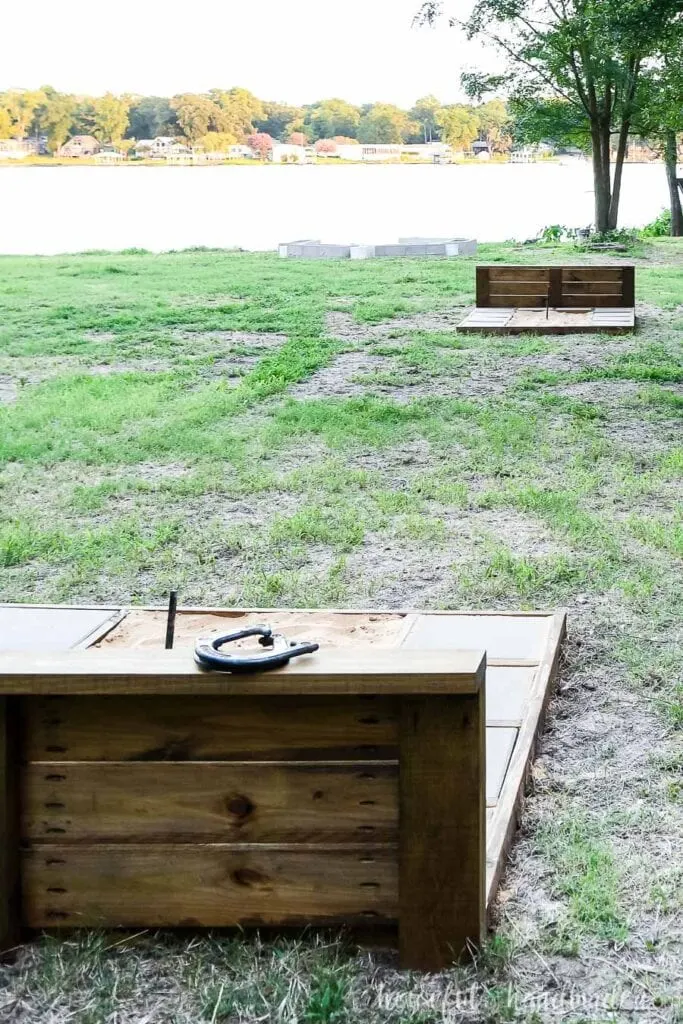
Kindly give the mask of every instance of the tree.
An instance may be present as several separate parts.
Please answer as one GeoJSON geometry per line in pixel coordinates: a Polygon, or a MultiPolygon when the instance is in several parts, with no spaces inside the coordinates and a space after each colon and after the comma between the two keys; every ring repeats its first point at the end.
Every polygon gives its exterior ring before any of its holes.
{"type": "Polygon", "coordinates": [[[263,117],[254,121],[254,125],[257,131],[269,134],[274,138],[282,141],[289,137],[303,119],[303,109],[288,105],[275,102],[265,102],[263,106],[263,117]]]}
{"type": "Polygon", "coordinates": [[[244,140],[247,136],[256,133],[255,124],[264,120],[265,112],[263,103],[247,89],[234,88],[227,91],[215,89],[210,91],[209,96],[219,110],[216,120],[216,130],[232,132],[239,140],[244,140]]]}
{"type": "Polygon", "coordinates": [[[343,100],[334,98],[328,100],[324,100],[305,109],[304,125],[313,140],[324,138],[331,138],[338,134],[356,138],[361,115],[359,108],[352,105],[343,100]]]}
{"type": "Polygon", "coordinates": [[[304,146],[308,143],[305,135],[301,132],[293,132],[289,137],[289,142],[291,145],[304,146]]]}
{"type": "Polygon", "coordinates": [[[226,130],[220,108],[209,98],[203,95],[186,93],[175,96],[171,101],[171,107],[176,113],[178,125],[188,142],[193,146],[211,130],[226,130]]]}
{"type": "Polygon", "coordinates": [[[224,152],[237,143],[237,140],[234,134],[227,132],[218,132],[214,131],[206,134],[201,140],[201,144],[205,151],[210,152],[224,152]]]}
{"type": "Polygon", "coordinates": [[[93,113],[93,126],[92,133],[100,142],[110,144],[119,144],[126,133],[128,122],[129,101],[125,98],[117,97],[107,92],[104,96],[96,98],[92,103],[93,113]]]}
{"type": "Polygon", "coordinates": [[[329,154],[334,154],[337,150],[337,145],[333,139],[321,139],[316,141],[315,146],[316,153],[329,154]]]}
{"type": "Polygon", "coordinates": [[[475,108],[475,113],[479,123],[479,133],[488,144],[493,152],[506,152],[510,149],[512,140],[510,135],[511,119],[506,103],[500,99],[494,99],[475,108]]]}
{"type": "Polygon", "coordinates": [[[26,138],[32,128],[36,110],[46,100],[43,92],[39,90],[11,90],[4,94],[3,104],[9,115],[11,123],[9,132],[13,138],[20,140],[26,138]]]}
{"type": "Polygon", "coordinates": [[[0,139],[5,139],[10,136],[12,125],[12,119],[7,109],[2,104],[2,99],[0,96],[0,139]]]}
{"type": "Polygon", "coordinates": [[[411,123],[407,113],[394,105],[382,103],[377,103],[367,108],[361,119],[358,129],[358,140],[364,143],[390,144],[403,142],[405,137],[410,131],[411,123]]]}
{"type": "MultiPolygon", "coordinates": [[[[519,106],[545,108],[546,119],[560,100],[572,106],[588,130],[592,154],[595,202],[595,226],[601,233],[617,227],[624,161],[628,140],[636,114],[639,79],[648,62],[656,56],[668,31],[680,19],[681,0],[476,0],[467,21],[451,18],[450,23],[464,29],[468,37],[492,41],[507,61],[503,73],[492,77],[474,73],[462,77],[469,94],[478,98],[506,87],[519,106]],[[616,137],[616,155],[612,161],[612,136],[616,137]]],[[[441,14],[440,0],[429,0],[422,7],[417,20],[431,22],[441,14]]]]}
{"type": "Polygon", "coordinates": [[[127,134],[133,139],[153,139],[159,136],[173,136],[177,130],[177,118],[176,113],[172,108],[168,98],[155,96],[147,96],[134,99],[129,111],[129,125],[127,134]]]}
{"type": "Polygon", "coordinates": [[[438,116],[441,109],[441,104],[437,98],[431,94],[416,101],[415,105],[410,112],[410,118],[420,125],[422,136],[422,140],[426,143],[431,142],[439,138],[438,116]]]}
{"type": "Polygon", "coordinates": [[[254,133],[247,138],[247,143],[259,156],[262,161],[266,160],[273,147],[273,139],[267,133],[254,133]]]}
{"type": "Polygon", "coordinates": [[[37,131],[47,136],[47,149],[52,153],[56,152],[66,141],[72,132],[77,108],[77,101],[73,96],[60,93],[50,86],[44,86],[41,90],[45,99],[36,110],[34,120],[37,131]]]}
{"type": "Polygon", "coordinates": [[[442,138],[450,145],[452,149],[457,151],[470,149],[472,142],[479,136],[480,122],[472,107],[460,104],[445,106],[440,112],[438,123],[442,138]]]}

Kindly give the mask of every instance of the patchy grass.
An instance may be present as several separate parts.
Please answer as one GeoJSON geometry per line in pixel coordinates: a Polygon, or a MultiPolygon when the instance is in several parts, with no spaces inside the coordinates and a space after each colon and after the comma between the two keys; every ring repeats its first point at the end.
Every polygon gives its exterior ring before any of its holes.
{"type": "MultiPolygon", "coordinates": [[[[428,1024],[445,1020],[622,1021],[614,999],[638,1000],[639,1019],[672,1024],[681,1008],[681,739],[683,735],[682,578],[683,245],[666,240],[641,244],[636,258],[643,325],[633,337],[459,337],[454,324],[474,293],[473,261],[383,261],[352,264],[281,261],[274,256],[198,251],[157,256],[140,252],[0,260],[0,599],[9,601],[158,602],[175,586],[188,604],[293,606],[568,607],[570,638],[560,693],[551,706],[512,863],[503,883],[494,934],[470,969],[455,969],[436,979],[399,976],[388,954],[358,953],[338,937],[280,940],[95,935],[37,941],[0,972],[0,1019],[85,1024],[286,1022],[290,1024],[428,1024]],[[570,1007],[561,1000],[570,991],[584,992],[585,1002],[570,1007]]],[[[503,262],[563,261],[565,250],[485,246],[481,258],[503,262]]]]}

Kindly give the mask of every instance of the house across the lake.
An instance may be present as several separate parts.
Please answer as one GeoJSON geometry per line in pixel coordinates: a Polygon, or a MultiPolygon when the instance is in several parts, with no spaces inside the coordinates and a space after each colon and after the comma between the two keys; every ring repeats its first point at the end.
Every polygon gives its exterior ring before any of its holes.
{"type": "Polygon", "coordinates": [[[93,136],[85,135],[76,135],[71,138],[57,150],[57,156],[73,158],[82,157],[90,157],[96,155],[101,149],[100,143],[93,136]]]}

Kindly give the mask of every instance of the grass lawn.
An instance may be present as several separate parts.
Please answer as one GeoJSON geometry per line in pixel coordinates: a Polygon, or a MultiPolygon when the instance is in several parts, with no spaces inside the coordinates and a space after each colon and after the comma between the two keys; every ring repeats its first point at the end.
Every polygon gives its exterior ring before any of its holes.
{"type": "MultiPolygon", "coordinates": [[[[138,252],[43,258],[0,257],[0,601],[162,603],[173,586],[185,604],[458,608],[568,608],[570,637],[561,683],[539,751],[522,827],[499,897],[496,931],[472,970],[456,969],[434,979],[399,975],[390,954],[358,952],[342,938],[264,942],[208,937],[86,935],[74,940],[39,940],[0,972],[0,1021],[86,1024],[231,1024],[270,1021],[307,1024],[423,1024],[446,1020],[632,1021],[683,1022],[683,660],[681,656],[683,413],[683,242],[645,242],[635,251],[640,327],[636,335],[503,338],[456,334],[455,326],[473,300],[474,261],[288,262],[273,256],[199,250],[157,256],[138,252]]],[[[583,261],[572,249],[482,246],[479,261],[583,261]]]]}

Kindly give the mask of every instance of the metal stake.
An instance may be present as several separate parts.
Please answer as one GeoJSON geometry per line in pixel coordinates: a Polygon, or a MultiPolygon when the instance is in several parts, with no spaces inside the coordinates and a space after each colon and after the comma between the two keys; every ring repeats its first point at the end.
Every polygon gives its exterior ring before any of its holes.
{"type": "Polygon", "coordinates": [[[174,641],[175,624],[177,605],[177,599],[178,591],[173,589],[170,593],[169,598],[166,634],[165,649],[172,649],[174,641]]]}

